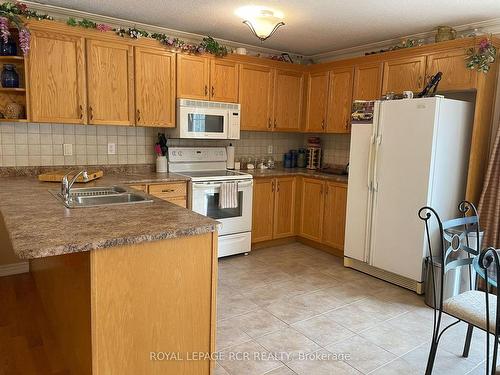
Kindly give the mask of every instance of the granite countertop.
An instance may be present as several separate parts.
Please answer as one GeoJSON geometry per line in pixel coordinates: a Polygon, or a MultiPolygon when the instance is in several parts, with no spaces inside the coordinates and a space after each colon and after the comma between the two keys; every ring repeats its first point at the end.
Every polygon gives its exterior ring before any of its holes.
{"type": "MultiPolygon", "coordinates": [[[[56,183],[39,182],[35,176],[22,177],[0,177],[0,210],[15,253],[20,259],[30,259],[113,247],[118,246],[212,232],[216,230],[217,222],[214,220],[168,202],[151,197],[154,201],[150,203],[68,209],[47,190],[59,189],[60,185],[56,183]]],[[[143,171],[126,175],[115,174],[103,177],[83,185],[87,187],[96,186],[107,186],[116,184],[146,183],[187,180],[184,176],[166,173],[158,174],[152,172],[143,171]]]]}
{"type": "Polygon", "coordinates": [[[272,169],[262,169],[248,170],[242,171],[251,174],[256,178],[274,177],[287,176],[301,176],[321,179],[338,182],[347,183],[348,179],[348,175],[343,175],[331,174],[322,172],[315,170],[311,170],[303,168],[288,168],[279,167],[272,169]]]}

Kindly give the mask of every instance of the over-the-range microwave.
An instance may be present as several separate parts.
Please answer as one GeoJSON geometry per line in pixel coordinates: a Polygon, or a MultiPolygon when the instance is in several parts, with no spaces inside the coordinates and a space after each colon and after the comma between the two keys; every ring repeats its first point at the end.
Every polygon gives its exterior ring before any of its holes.
{"type": "Polygon", "coordinates": [[[177,99],[177,124],[176,128],[169,132],[171,137],[176,138],[199,139],[240,139],[240,104],[184,99],[177,99]]]}

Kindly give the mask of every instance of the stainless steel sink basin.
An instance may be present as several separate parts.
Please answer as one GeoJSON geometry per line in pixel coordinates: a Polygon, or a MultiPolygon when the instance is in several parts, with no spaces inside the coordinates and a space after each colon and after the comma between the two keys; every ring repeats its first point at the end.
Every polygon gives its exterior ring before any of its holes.
{"type": "Polygon", "coordinates": [[[77,208],[92,207],[110,205],[148,203],[153,201],[142,194],[128,191],[125,188],[117,186],[113,186],[109,187],[73,188],[70,192],[71,198],[70,202],[66,202],[60,192],[52,190],[49,192],[52,194],[68,208],[77,208]]]}

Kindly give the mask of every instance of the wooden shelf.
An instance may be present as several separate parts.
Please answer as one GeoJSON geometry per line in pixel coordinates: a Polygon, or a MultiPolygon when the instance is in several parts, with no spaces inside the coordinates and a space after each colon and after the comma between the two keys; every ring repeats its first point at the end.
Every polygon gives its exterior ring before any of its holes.
{"type": "Polygon", "coordinates": [[[0,87],[0,92],[24,92],[27,90],[24,88],[8,88],[0,87]]]}
{"type": "Polygon", "coordinates": [[[24,57],[22,56],[0,56],[0,62],[22,62],[24,61],[24,57]]]}
{"type": "Polygon", "coordinates": [[[0,123],[3,122],[28,122],[28,120],[26,119],[12,119],[0,118],[0,123]]]}

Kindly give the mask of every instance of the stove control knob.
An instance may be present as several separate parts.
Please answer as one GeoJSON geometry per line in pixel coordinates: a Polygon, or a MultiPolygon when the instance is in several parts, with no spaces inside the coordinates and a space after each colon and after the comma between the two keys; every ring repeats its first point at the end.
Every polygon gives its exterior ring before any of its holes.
{"type": "Polygon", "coordinates": [[[176,151],[172,151],[172,156],[176,157],[174,156],[176,156],[176,151]]]}
{"type": "Polygon", "coordinates": [[[177,153],[179,157],[182,157],[182,151],[178,151],[178,153],[177,153]]]}

